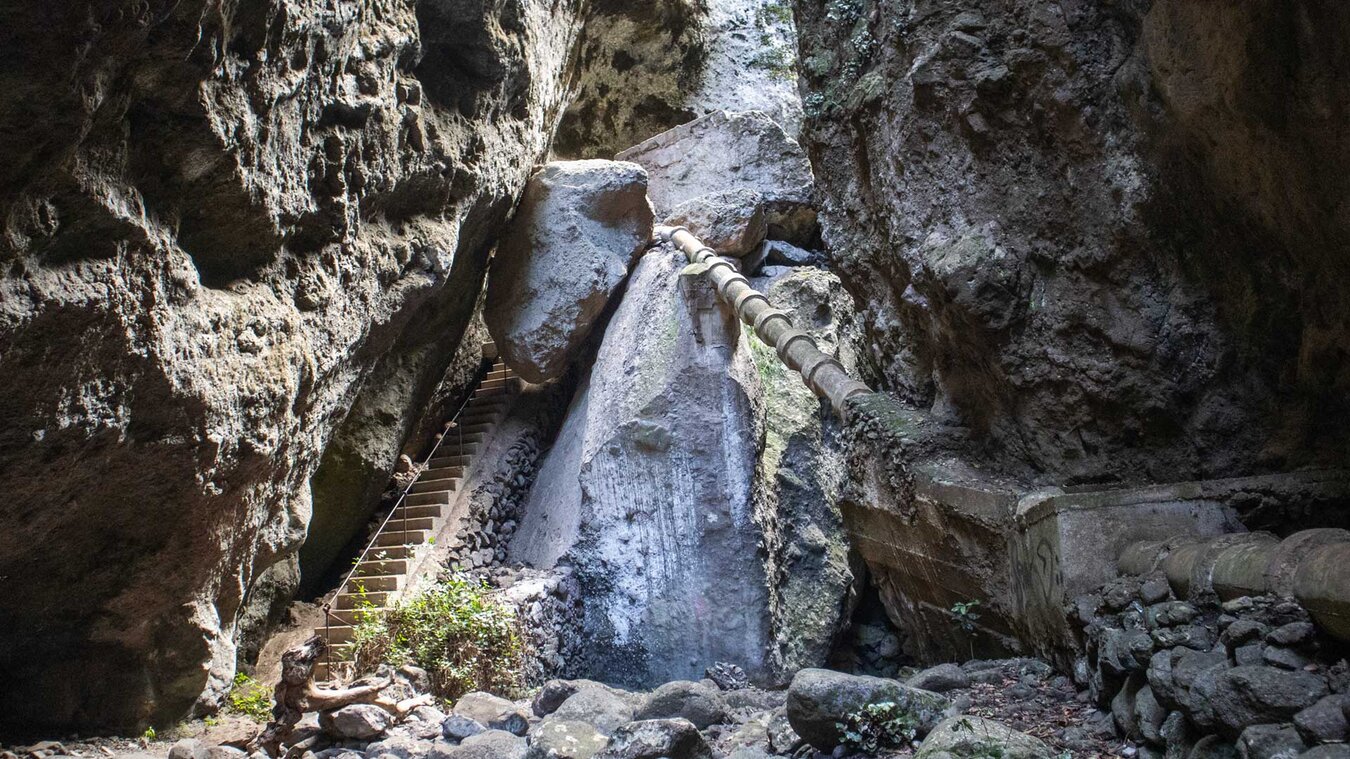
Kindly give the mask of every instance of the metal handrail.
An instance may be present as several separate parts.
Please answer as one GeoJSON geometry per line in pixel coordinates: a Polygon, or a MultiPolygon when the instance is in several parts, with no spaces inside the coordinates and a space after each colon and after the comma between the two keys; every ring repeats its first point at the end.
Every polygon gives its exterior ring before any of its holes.
{"type": "MultiPolygon", "coordinates": [[[[442,429],[435,437],[435,443],[430,451],[422,461],[421,467],[416,476],[406,485],[382,522],[376,529],[347,574],[339,584],[333,595],[333,599],[337,598],[349,584],[369,552],[392,519],[394,514],[404,502],[425,469],[438,451],[444,441],[445,435],[449,430],[459,428],[458,435],[461,454],[463,458],[463,430],[458,420],[473,399],[485,376],[491,372],[493,362],[487,364],[487,370],[480,369],[472,391],[467,395],[450,420],[444,423],[442,429]]],[[[322,607],[325,614],[325,644],[331,639],[332,601],[325,601],[322,607]]],[[[332,674],[331,646],[326,644],[324,654],[330,678],[332,674]]],[[[404,541],[407,539],[407,514],[406,509],[402,517],[404,541]]],[[[468,469],[461,464],[461,482],[465,481],[468,469]]]]}

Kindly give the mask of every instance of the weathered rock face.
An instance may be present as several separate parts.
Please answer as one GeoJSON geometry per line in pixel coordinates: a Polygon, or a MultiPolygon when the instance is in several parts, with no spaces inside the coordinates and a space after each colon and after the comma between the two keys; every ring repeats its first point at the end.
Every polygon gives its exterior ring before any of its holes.
{"type": "MultiPolygon", "coordinates": [[[[589,660],[575,663],[579,673],[637,685],[698,676],[715,661],[742,664],[756,679],[779,679],[786,668],[823,662],[844,612],[851,579],[833,499],[838,456],[821,436],[821,404],[762,346],[755,346],[712,292],[697,267],[686,267],[683,256],[661,246],[642,258],[606,331],[593,366],[540,473],[512,547],[512,559],[545,566],[564,561],[576,567],[584,598],[589,660]]],[[[831,275],[813,270],[778,274],[764,282],[785,297],[783,306],[832,344],[850,340],[851,303],[831,275]]]]}
{"type": "Polygon", "coordinates": [[[935,2],[796,2],[807,118],[803,139],[817,173],[833,265],[867,309],[868,328],[889,389],[975,431],[1006,467],[1049,480],[1170,480],[1298,466],[1316,457],[1345,460],[1348,305],[1343,242],[1350,237],[1350,209],[1326,200],[1346,196],[1350,141],[1341,125],[1350,109],[1350,70],[1344,55],[1350,10],[1340,5],[1196,4],[1178,0],[1128,5],[935,2]]]}
{"type": "Polygon", "coordinates": [[[108,2],[11,6],[0,12],[0,44],[6,51],[0,107],[0,152],[15,158],[0,168],[0,383],[7,389],[0,401],[0,519],[0,619],[0,714],[22,726],[138,728],[146,722],[178,719],[198,698],[218,695],[233,673],[239,619],[295,585],[294,554],[311,516],[309,480],[338,425],[363,393],[404,393],[400,413],[370,423],[408,430],[450,363],[480,287],[490,237],[543,152],[566,97],[562,84],[577,30],[576,5],[429,1],[416,4],[188,2],[134,5],[108,2]]]}
{"type": "Polygon", "coordinates": [[[726,660],[761,668],[766,635],[764,575],[755,555],[757,536],[752,520],[749,485],[754,473],[761,414],[759,380],[740,331],[710,299],[693,300],[681,289],[698,283],[681,275],[683,256],[662,247],[644,256],[607,331],[594,365],[537,480],[531,502],[513,546],[513,558],[548,567],[566,554],[577,568],[586,600],[586,633],[593,646],[591,670],[623,683],[645,683],[674,677],[695,678],[711,661],[726,660]]]}
{"type": "Polygon", "coordinates": [[[531,178],[515,216],[494,254],[484,316],[506,363],[527,381],[538,383],[560,377],[631,266],[651,239],[653,212],[647,197],[646,171],[634,163],[588,160],[551,163],[531,178]]]}
{"type": "Polygon", "coordinates": [[[555,146],[557,155],[570,158],[606,158],[656,134],[720,109],[763,111],[795,137],[801,121],[801,103],[797,91],[795,34],[790,9],[784,0],[663,0],[641,3],[607,0],[591,4],[581,48],[578,93],[565,114],[555,146]]]}
{"type": "MultiPolygon", "coordinates": [[[[783,676],[825,661],[847,613],[854,578],[838,505],[846,467],[841,450],[832,438],[832,427],[821,423],[831,417],[797,373],[787,370],[772,348],[754,339],[749,347],[760,376],[764,395],[765,431],[755,482],[756,511],[764,536],[773,636],[770,656],[773,672],[783,676]]],[[[859,332],[854,304],[837,277],[823,269],[768,267],[750,283],[818,342],[822,350],[834,356],[851,372],[856,370],[859,332]]]]}

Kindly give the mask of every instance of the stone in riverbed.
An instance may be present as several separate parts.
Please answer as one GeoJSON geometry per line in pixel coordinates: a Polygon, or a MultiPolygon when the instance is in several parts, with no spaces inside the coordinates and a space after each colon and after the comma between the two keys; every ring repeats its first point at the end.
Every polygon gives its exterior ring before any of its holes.
{"type": "Polygon", "coordinates": [[[957,664],[945,663],[923,670],[904,681],[907,686],[937,693],[943,693],[952,690],[970,687],[970,677],[957,664]]]}
{"type": "Polygon", "coordinates": [[[559,378],[637,257],[650,241],[654,216],[647,195],[647,171],[632,163],[591,160],[551,163],[530,179],[516,215],[499,244],[492,265],[483,317],[506,363],[527,381],[538,382],[559,378]]]}
{"type": "Polygon", "coordinates": [[[999,722],[972,716],[954,716],[937,725],[922,743],[914,759],[974,759],[978,757],[998,756],[1002,759],[1045,759],[1054,755],[1047,745],[1037,738],[1017,731],[999,722]]]}
{"type": "Polygon", "coordinates": [[[472,692],[463,696],[457,701],[452,710],[453,715],[471,720],[492,729],[501,730],[517,735],[524,735],[529,726],[528,716],[513,702],[484,692],[472,692]]]}
{"type": "Polygon", "coordinates": [[[595,684],[582,687],[559,706],[551,716],[558,719],[580,721],[591,725],[604,734],[608,735],[634,718],[634,709],[623,697],[599,684],[595,684]]]}
{"type": "Polygon", "coordinates": [[[529,734],[530,746],[526,759],[589,759],[608,745],[609,739],[590,725],[580,721],[551,718],[547,718],[533,728],[529,734]]]}
{"type": "Polygon", "coordinates": [[[353,704],[331,712],[325,712],[320,715],[320,724],[324,731],[338,738],[354,740],[368,740],[384,733],[393,723],[393,716],[381,707],[370,704],[353,704]]]}
{"type": "Polygon", "coordinates": [[[635,714],[635,719],[642,720],[669,718],[682,718],[688,720],[702,731],[711,725],[723,723],[727,716],[727,705],[720,692],[706,685],[689,681],[677,681],[661,685],[646,698],[635,714]]]}
{"type": "Polygon", "coordinates": [[[631,722],[614,732],[609,746],[603,751],[595,755],[595,759],[712,759],[713,753],[702,736],[692,723],[683,719],[658,719],[631,722]]]}
{"type": "Polygon", "coordinates": [[[508,732],[499,730],[489,730],[466,739],[458,746],[447,748],[439,745],[428,755],[428,759],[525,759],[528,746],[525,740],[508,732]]]}
{"type": "Polygon", "coordinates": [[[789,688],[786,710],[792,728],[807,742],[818,749],[830,751],[841,741],[842,735],[838,726],[849,715],[869,704],[893,702],[916,720],[919,736],[926,735],[941,719],[948,702],[940,695],[908,686],[894,680],[863,676],[857,676],[821,669],[804,669],[797,673],[789,688]]]}

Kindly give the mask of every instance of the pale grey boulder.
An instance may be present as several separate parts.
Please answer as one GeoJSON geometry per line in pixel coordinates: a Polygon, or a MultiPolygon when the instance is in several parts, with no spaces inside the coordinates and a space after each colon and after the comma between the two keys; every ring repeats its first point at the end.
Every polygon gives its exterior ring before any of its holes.
{"type": "Polygon", "coordinates": [[[784,239],[799,245],[810,244],[817,230],[813,176],[805,151],[765,113],[717,111],[658,135],[617,155],[618,160],[637,162],[648,170],[651,198],[658,217],[667,218],[682,204],[701,196],[734,191],[751,191],[760,197],[772,237],[784,239]]]}
{"type": "Polygon", "coordinates": [[[703,737],[692,723],[682,719],[657,719],[637,721],[627,724],[614,733],[608,748],[596,755],[595,759],[711,759],[714,755],[703,737]]]}
{"type": "Polygon", "coordinates": [[[555,718],[547,718],[531,729],[529,736],[530,747],[526,759],[589,759],[608,745],[610,739],[591,725],[580,721],[555,718]]]}
{"type": "Polygon", "coordinates": [[[956,716],[947,719],[933,729],[923,741],[914,759],[972,759],[995,756],[1005,759],[1045,759],[1055,756],[1054,752],[1040,739],[1015,730],[997,721],[971,716],[956,716]]]}
{"type": "Polygon", "coordinates": [[[524,735],[529,727],[529,720],[523,709],[512,701],[484,692],[472,692],[460,697],[452,709],[452,715],[474,721],[490,729],[501,730],[517,735],[524,735]]]}
{"type": "Polygon", "coordinates": [[[324,731],[338,738],[354,740],[369,740],[383,734],[393,723],[393,716],[381,707],[370,704],[353,704],[334,711],[321,713],[319,722],[324,731]]]}
{"type": "Polygon", "coordinates": [[[850,716],[871,704],[894,703],[914,719],[921,737],[934,728],[942,718],[948,702],[938,694],[910,687],[894,680],[865,676],[859,676],[821,669],[804,669],[795,676],[789,688],[786,710],[791,727],[807,742],[818,749],[828,751],[839,745],[843,737],[839,726],[850,716]]]}
{"type": "Polygon", "coordinates": [[[647,175],[643,168],[633,163],[593,160],[549,163],[530,179],[515,216],[499,244],[492,262],[484,317],[504,361],[527,381],[538,383],[560,377],[631,265],[652,238],[653,212],[647,197],[647,175]]]}
{"type": "Polygon", "coordinates": [[[714,192],[696,197],[679,204],[664,221],[665,225],[685,227],[708,247],[725,256],[740,258],[755,250],[767,234],[768,226],[762,196],[753,190],[737,189],[723,192],[714,192]]]}
{"type": "Polygon", "coordinates": [[[635,719],[685,718],[702,731],[711,725],[723,723],[727,717],[728,707],[725,699],[717,689],[697,682],[685,681],[675,681],[662,685],[647,696],[635,714],[635,719]]]}

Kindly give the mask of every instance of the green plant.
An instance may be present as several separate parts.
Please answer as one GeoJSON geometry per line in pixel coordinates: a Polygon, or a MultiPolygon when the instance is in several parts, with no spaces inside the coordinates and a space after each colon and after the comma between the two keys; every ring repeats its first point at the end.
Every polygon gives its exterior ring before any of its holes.
{"type": "Polygon", "coordinates": [[[226,699],[227,710],[260,722],[266,722],[271,716],[272,704],[269,689],[245,673],[237,673],[234,679],[232,688],[226,699]]]}
{"type": "Polygon", "coordinates": [[[514,609],[493,598],[486,584],[472,584],[461,577],[452,577],[388,610],[362,615],[353,635],[357,673],[373,672],[382,662],[393,665],[414,664],[429,672],[433,690],[439,697],[449,700],[476,689],[510,696],[521,688],[524,650],[514,609]]]}
{"type": "Polygon", "coordinates": [[[855,750],[871,753],[884,749],[898,749],[913,745],[919,724],[918,720],[898,704],[889,701],[869,704],[847,715],[844,722],[836,723],[836,728],[843,734],[843,745],[855,750]]]}
{"type": "Polygon", "coordinates": [[[152,726],[146,728],[141,737],[146,741],[154,741],[157,737],[157,730],[152,726]]]}
{"type": "Polygon", "coordinates": [[[218,717],[212,716],[206,716],[203,721],[206,727],[211,728],[219,725],[220,721],[218,717]]]}
{"type": "Polygon", "coordinates": [[[949,611],[952,615],[959,629],[968,634],[970,649],[970,658],[974,659],[973,646],[974,638],[977,631],[976,622],[981,616],[976,610],[981,602],[977,599],[969,601],[954,603],[949,611]]]}

